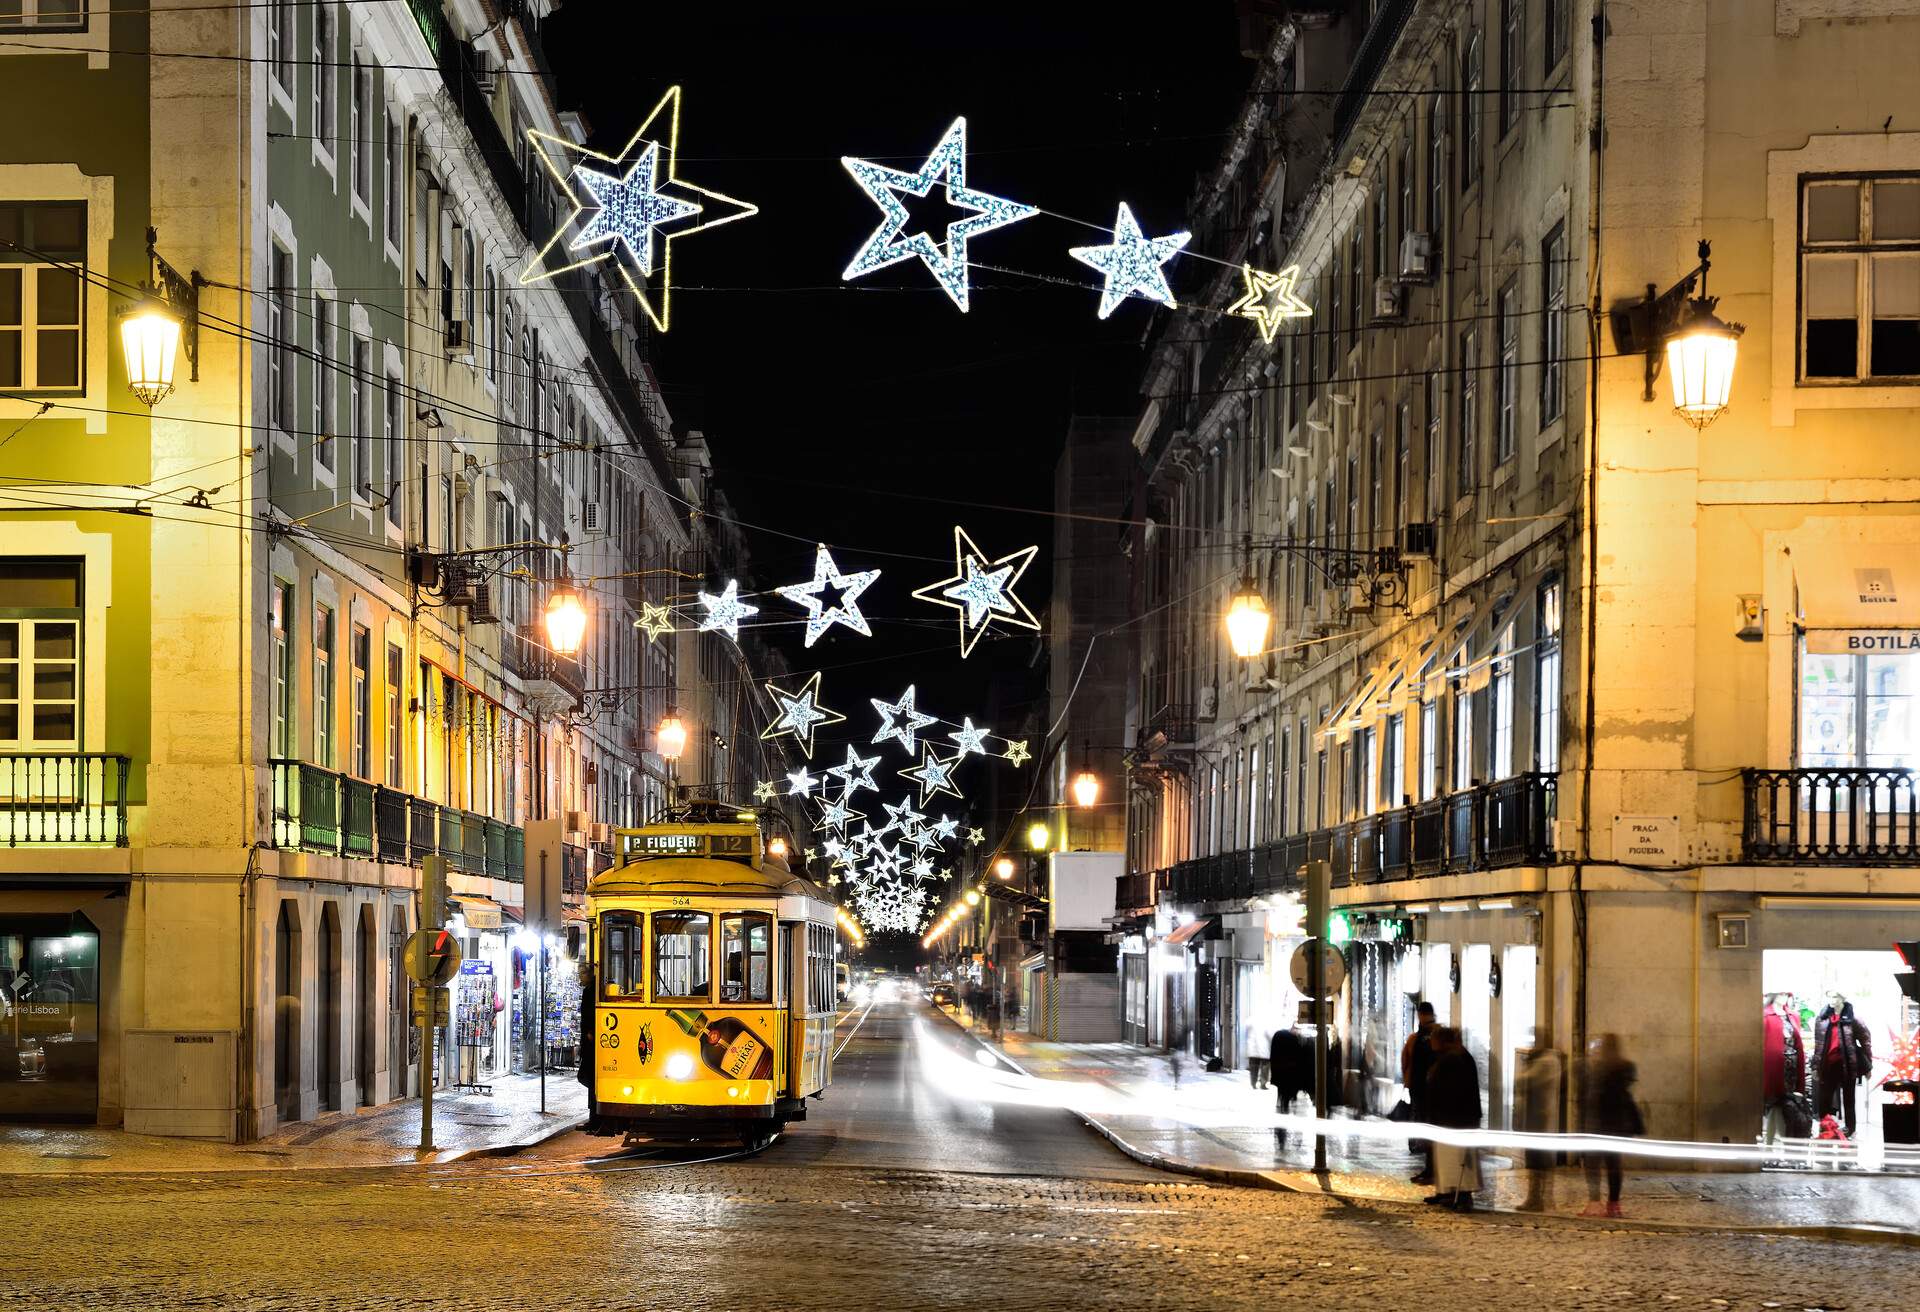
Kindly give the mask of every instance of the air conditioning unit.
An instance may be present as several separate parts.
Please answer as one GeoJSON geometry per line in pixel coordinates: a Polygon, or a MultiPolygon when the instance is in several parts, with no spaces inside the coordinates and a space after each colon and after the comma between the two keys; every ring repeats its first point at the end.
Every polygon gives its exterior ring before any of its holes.
{"type": "Polygon", "coordinates": [[[1375,278],[1373,292],[1373,320],[1378,321],[1398,321],[1405,317],[1407,296],[1404,285],[1390,276],[1383,275],[1375,278]]]}
{"type": "Polygon", "coordinates": [[[587,832],[589,824],[587,812],[580,810],[569,810],[564,812],[563,826],[567,834],[582,834],[587,832]]]}
{"type": "Polygon", "coordinates": [[[1374,602],[1370,586],[1364,582],[1342,585],[1341,600],[1343,607],[1349,615],[1365,615],[1372,611],[1374,602]]]}
{"type": "Polygon", "coordinates": [[[610,823],[602,822],[594,822],[590,828],[590,841],[597,846],[610,846],[613,839],[613,827],[610,823]]]}
{"type": "Polygon", "coordinates": [[[471,358],[473,350],[472,329],[464,320],[450,319],[444,322],[444,346],[446,354],[451,358],[471,358]]]}
{"type": "Polygon", "coordinates": [[[1402,525],[1400,555],[1405,559],[1433,559],[1437,545],[1437,525],[1429,520],[1402,525]]]}
{"type": "Polygon", "coordinates": [[[471,600],[468,607],[468,617],[470,622],[480,624],[498,622],[498,617],[493,608],[492,584],[476,581],[471,588],[471,600]]]}
{"type": "Polygon", "coordinates": [[[1211,720],[1216,717],[1218,710],[1218,689],[1214,685],[1200,688],[1196,713],[1198,719],[1211,720]]]}
{"type": "Polygon", "coordinates": [[[441,564],[440,575],[443,603],[450,605],[469,606],[473,603],[476,579],[471,561],[455,557],[444,557],[441,564]]]}
{"type": "Polygon", "coordinates": [[[1400,280],[1404,282],[1425,282],[1433,278],[1431,233],[1411,230],[1403,234],[1400,255],[1400,280]]]}
{"type": "Polygon", "coordinates": [[[582,518],[584,529],[591,531],[599,530],[601,517],[599,503],[592,501],[588,501],[583,504],[582,518]]]}

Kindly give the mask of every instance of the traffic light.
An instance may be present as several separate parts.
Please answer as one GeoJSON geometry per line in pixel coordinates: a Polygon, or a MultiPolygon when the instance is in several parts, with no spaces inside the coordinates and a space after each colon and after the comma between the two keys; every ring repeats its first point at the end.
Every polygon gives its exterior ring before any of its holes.
{"type": "Polygon", "coordinates": [[[1893,946],[1909,969],[1897,974],[1896,978],[1903,995],[1920,1004],[1920,941],[1896,941],[1893,946]]]}

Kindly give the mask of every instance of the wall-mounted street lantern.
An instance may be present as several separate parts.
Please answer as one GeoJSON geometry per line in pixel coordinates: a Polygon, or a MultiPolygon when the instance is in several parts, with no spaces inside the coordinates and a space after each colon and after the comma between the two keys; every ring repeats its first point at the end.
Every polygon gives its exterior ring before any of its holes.
{"type": "Polygon", "coordinates": [[[1232,650],[1239,659],[1252,659],[1265,651],[1273,618],[1250,570],[1244,576],[1229,604],[1224,620],[1232,650]]]}
{"type": "Polygon", "coordinates": [[[670,709],[656,729],[656,747],[660,756],[667,761],[677,760],[684,751],[687,738],[687,729],[675,710],[670,709]]]}
{"type": "Polygon", "coordinates": [[[1706,294],[1711,243],[1703,238],[1698,244],[1699,265],[1663,293],[1649,283],[1644,300],[1613,308],[1611,316],[1616,347],[1625,353],[1645,353],[1644,401],[1652,401],[1663,358],[1671,381],[1675,412],[1697,429],[1703,429],[1727,408],[1742,325],[1725,323],[1714,314],[1718,298],[1706,294]],[[1693,294],[1696,281],[1700,292],[1693,294]]]}
{"type": "Polygon", "coordinates": [[[585,609],[577,592],[563,573],[549,597],[544,617],[549,649],[559,656],[571,657],[578,653],[583,641],[587,618],[585,609]]]}
{"type": "Polygon", "coordinates": [[[141,301],[124,312],[119,320],[130,391],[147,406],[155,406],[175,389],[176,356],[184,347],[191,381],[198,381],[198,293],[207,282],[196,269],[184,278],[156,252],[157,230],[147,228],[148,280],[143,284],[141,301]]]}

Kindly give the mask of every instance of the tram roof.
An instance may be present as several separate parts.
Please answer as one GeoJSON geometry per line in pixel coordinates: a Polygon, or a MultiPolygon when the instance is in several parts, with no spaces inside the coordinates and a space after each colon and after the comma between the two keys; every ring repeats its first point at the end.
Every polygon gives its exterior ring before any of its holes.
{"type": "Polygon", "coordinates": [[[665,894],[753,896],[806,896],[825,902],[833,901],[818,884],[777,864],[751,865],[741,861],[709,857],[658,857],[632,861],[597,873],[588,881],[587,894],[643,896],[665,894]]]}

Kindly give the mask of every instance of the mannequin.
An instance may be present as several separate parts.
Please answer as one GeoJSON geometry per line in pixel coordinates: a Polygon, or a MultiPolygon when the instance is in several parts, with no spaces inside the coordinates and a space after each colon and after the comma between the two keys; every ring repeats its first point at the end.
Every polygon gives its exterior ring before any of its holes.
{"type": "Polygon", "coordinates": [[[1852,1004],[1839,991],[1833,991],[1816,1018],[1810,1066],[1814,1074],[1814,1116],[1841,1114],[1846,1134],[1851,1138],[1856,1130],[1855,1086],[1868,1078],[1872,1064],[1871,1041],[1866,1027],[1856,1020],[1852,1004]]]}
{"type": "Polygon", "coordinates": [[[1763,1011],[1763,1098],[1764,1142],[1772,1144],[1783,1132],[1792,1137],[1794,1131],[1784,1110],[1789,1096],[1801,1094],[1805,1088],[1806,1054],[1797,1010],[1790,995],[1776,994],[1766,998],[1763,1011]]]}

